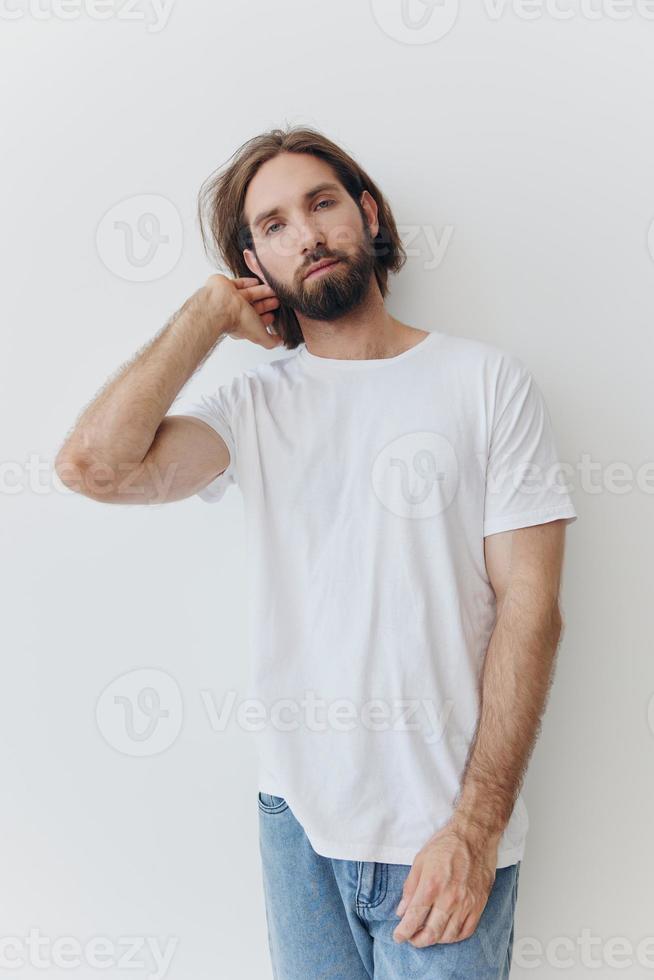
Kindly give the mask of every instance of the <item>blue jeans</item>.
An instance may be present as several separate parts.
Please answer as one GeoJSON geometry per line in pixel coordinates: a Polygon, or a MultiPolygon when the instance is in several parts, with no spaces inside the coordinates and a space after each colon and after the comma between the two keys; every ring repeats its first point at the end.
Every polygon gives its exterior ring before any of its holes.
{"type": "Polygon", "coordinates": [[[410,866],[329,858],[317,854],[284,798],[260,792],[258,796],[259,816],[259,838],[269,945],[275,980],[415,980],[508,980],[513,946],[513,927],[520,863],[497,869],[495,882],[475,932],[469,938],[456,942],[414,948],[409,941],[397,944],[391,936],[400,919],[395,913],[410,866]]]}

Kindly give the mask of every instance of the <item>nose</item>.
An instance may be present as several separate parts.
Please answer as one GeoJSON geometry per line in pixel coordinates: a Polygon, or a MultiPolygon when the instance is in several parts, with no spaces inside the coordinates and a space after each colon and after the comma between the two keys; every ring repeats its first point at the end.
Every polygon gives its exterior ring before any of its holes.
{"type": "Polygon", "coordinates": [[[317,247],[326,245],[326,235],[313,220],[305,220],[300,225],[298,231],[298,243],[300,250],[304,253],[312,253],[317,247]]]}

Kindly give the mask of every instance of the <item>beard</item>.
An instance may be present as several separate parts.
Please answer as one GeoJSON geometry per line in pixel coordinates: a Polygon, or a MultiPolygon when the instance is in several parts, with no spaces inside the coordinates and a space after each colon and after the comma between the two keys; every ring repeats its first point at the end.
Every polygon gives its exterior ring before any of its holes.
{"type": "Polygon", "coordinates": [[[363,239],[352,256],[339,251],[330,252],[324,248],[317,249],[307,259],[299,273],[297,283],[289,286],[273,277],[259,260],[259,264],[266,277],[267,282],[275,292],[281,304],[310,319],[320,321],[335,321],[359,307],[367,297],[374,271],[375,260],[373,239],[366,223],[362,221],[363,229],[363,239]],[[326,270],[314,278],[303,279],[308,267],[324,259],[338,260],[338,264],[326,270]]]}

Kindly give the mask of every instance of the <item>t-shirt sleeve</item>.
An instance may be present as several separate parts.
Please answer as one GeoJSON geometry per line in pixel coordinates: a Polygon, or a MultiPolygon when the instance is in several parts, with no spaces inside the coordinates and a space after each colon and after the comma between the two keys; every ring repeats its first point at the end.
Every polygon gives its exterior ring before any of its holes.
{"type": "Polygon", "coordinates": [[[199,419],[207,423],[223,438],[229,450],[230,460],[227,468],[203,488],[196,493],[203,500],[210,503],[219,501],[229,486],[238,483],[237,468],[237,450],[232,419],[232,396],[234,389],[233,385],[222,385],[215,392],[202,394],[194,400],[189,396],[179,396],[172,406],[168,415],[173,416],[185,415],[199,419]]]}
{"type": "Polygon", "coordinates": [[[501,407],[492,425],[486,479],[483,528],[483,536],[499,532],[538,524],[558,519],[565,519],[568,525],[577,519],[577,514],[566,484],[568,478],[558,459],[551,419],[542,393],[530,372],[517,360],[520,367],[519,380],[507,402],[501,407]]]}

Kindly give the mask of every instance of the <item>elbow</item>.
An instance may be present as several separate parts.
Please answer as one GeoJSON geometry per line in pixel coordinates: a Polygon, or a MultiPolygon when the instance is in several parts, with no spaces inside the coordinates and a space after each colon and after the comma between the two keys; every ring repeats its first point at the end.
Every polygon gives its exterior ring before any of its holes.
{"type": "Polygon", "coordinates": [[[54,465],[57,475],[63,484],[72,491],[95,499],[99,490],[105,493],[112,482],[113,471],[105,465],[88,456],[78,454],[64,448],[56,456],[54,465]]]}
{"type": "Polygon", "coordinates": [[[55,459],[54,466],[57,476],[64,485],[73,491],[80,492],[83,486],[84,462],[61,449],[55,459]]]}

